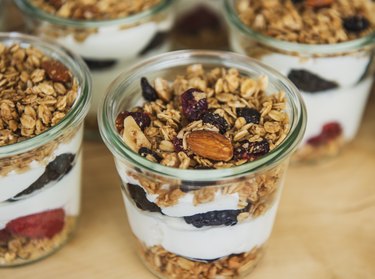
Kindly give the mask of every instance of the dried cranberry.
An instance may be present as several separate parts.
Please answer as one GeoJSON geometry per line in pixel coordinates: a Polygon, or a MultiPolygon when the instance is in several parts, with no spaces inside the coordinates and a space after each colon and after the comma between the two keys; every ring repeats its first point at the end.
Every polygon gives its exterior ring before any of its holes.
{"type": "Polygon", "coordinates": [[[368,19],[360,15],[356,15],[354,16],[348,17],[343,19],[343,25],[345,29],[349,32],[358,33],[363,31],[367,29],[370,25],[370,23],[368,19]]]}
{"type": "Polygon", "coordinates": [[[145,147],[141,147],[138,152],[139,155],[143,157],[147,157],[147,155],[152,155],[150,156],[154,157],[157,162],[160,162],[162,159],[158,154],[150,149],[149,149],[145,147]]]}
{"type": "Polygon", "coordinates": [[[256,109],[252,108],[244,107],[246,108],[237,108],[236,111],[238,117],[242,117],[247,121],[245,122],[250,123],[259,124],[260,120],[260,114],[256,109]]]}
{"type": "Polygon", "coordinates": [[[151,120],[148,114],[147,114],[143,112],[130,112],[129,115],[133,117],[135,121],[142,130],[143,130],[151,124],[151,120]]]}
{"type": "Polygon", "coordinates": [[[314,146],[318,146],[326,144],[331,140],[332,140],[338,137],[342,134],[343,130],[340,124],[336,122],[332,122],[328,123],[323,126],[320,134],[316,136],[309,139],[308,139],[307,143],[314,146]]]}
{"type": "Polygon", "coordinates": [[[266,154],[270,151],[269,142],[265,139],[261,140],[263,141],[255,142],[250,142],[247,140],[241,141],[239,146],[235,147],[234,150],[234,157],[238,160],[244,159],[246,160],[255,159],[266,154]]]}
{"type": "Polygon", "coordinates": [[[157,93],[155,89],[150,85],[147,79],[148,78],[142,77],[141,80],[142,95],[145,100],[150,101],[155,101],[157,98],[157,93]]]}
{"type": "Polygon", "coordinates": [[[210,112],[206,112],[208,113],[205,113],[202,119],[204,123],[208,123],[213,125],[218,128],[221,134],[223,134],[228,130],[229,126],[227,122],[224,118],[217,114],[210,112]]]}
{"type": "Polygon", "coordinates": [[[184,151],[183,144],[183,140],[176,137],[172,140],[172,142],[174,146],[174,148],[177,153],[183,151],[184,151]]]}
{"type": "Polygon", "coordinates": [[[181,95],[181,99],[182,111],[185,116],[189,121],[193,121],[201,119],[202,116],[207,112],[208,108],[208,103],[204,93],[201,90],[193,88],[190,88],[181,95]]]}

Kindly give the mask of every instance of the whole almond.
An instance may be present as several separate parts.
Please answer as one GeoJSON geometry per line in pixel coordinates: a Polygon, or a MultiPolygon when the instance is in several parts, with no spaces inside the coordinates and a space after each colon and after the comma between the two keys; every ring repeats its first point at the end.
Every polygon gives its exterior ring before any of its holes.
{"type": "Polygon", "coordinates": [[[233,147],[231,141],[227,138],[221,134],[212,131],[198,130],[190,133],[187,137],[187,143],[188,147],[193,153],[202,157],[216,161],[229,161],[233,156],[233,147]]]}
{"type": "Polygon", "coordinates": [[[45,70],[48,76],[52,81],[59,82],[63,82],[65,83],[70,81],[71,79],[71,75],[67,67],[60,62],[55,60],[46,60],[41,63],[41,67],[45,70]]]}
{"type": "Polygon", "coordinates": [[[307,7],[308,6],[315,8],[320,8],[324,7],[329,6],[332,4],[333,4],[334,0],[306,0],[307,7]]]}

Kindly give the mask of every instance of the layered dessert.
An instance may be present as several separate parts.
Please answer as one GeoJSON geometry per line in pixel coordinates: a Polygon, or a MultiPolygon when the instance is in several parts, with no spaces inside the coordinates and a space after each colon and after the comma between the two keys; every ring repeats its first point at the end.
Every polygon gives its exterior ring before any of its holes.
{"type": "Polygon", "coordinates": [[[19,5],[24,11],[34,16],[34,22],[30,21],[33,30],[38,36],[51,38],[82,56],[89,67],[93,78],[93,98],[88,120],[89,128],[97,126],[96,115],[99,102],[110,83],[121,72],[138,59],[167,51],[170,46],[168,35],[172,25],[173,14],[169,12],[171,0],[139,0],[135,1],[109,0],[92,1],[82,0],[67,0],[61,1],[39,0],[19,0],[19,5]],[[34,15],[35,9],[39,11],[34,15]]]}
{"type": "Polygon", "coordinates": [[[35,46],[6,43],[0,43],[0,148],[1,152],[0,159],[0,266],[11,266],[30,262],[46,256],[61,246],[72,232],[80,209],[81,145],[83,126],[65,128],[56,138],[52,136],[74,105],[81,87],[69,68],[55,58],[48,56],[35,46]],[[51,139],[41,146],[38,142],[43,140],[49,132],[51,139]],[[17,147],[15,153],[8,150],[13,146],[17,147]]]}
{"type": "Polygon", "coordinates": [[[200,0],[178,0],[175,4],[176,20],[172,32],[172,38],[174,43],[174,47],[178,49],[228,49],[228,36],[223,15],[222,6],[222,1],[218,0],[198,1],[200,0]]]}
{"type": "MultiPolygon", "coordinates": [[[[255,265],[263,253],[264,246],[271,233],[278,204],[287,162],[277,164],[258,172],[249,172],[234,178],[209,181],[198,181],[193,179],[179,180],[157,175],[137,168],[130,168],[124,160],[116,159],[116,164],[122,183],[122,191],[130,226],[137,240],[142,258],[152,271],[162,278],[234,278],[248,273],[255,265]]],[[[116,128],[126,146],[131,150],[135,160],[156,164],[150,169],[157,170],[157,166],[194,171],[195,175],[230,169],[260,160],[279,146],[287,136],[290,128],[285,92],[276,90],[269,95],[267,76],[249,77],[234,68],[205,68],[199,64],[192,64],[180,75],[169,74],[167,79],[156,77],[151,80],[145,77],[141,78],[139,86],[143,99],[138,101],[136,106],[121,111],[116,118],[116,128]]]]}
{"type": "Polygon", "coordinates": [[[337,154],[344,144],[352,140],[357,133],[373,81],[373,69],[374,43],[375,17],[375,2],[368,0],[350,1],[346,0],[306,1],[277,0],[273,1],[251,0],[226,1],[228,14],[231,24],[231,44],[233,50],[259,59],[263,62],[275,68],[288,77],[302,92],[307,108],[309,120],[303,142],[295,157],[299,161],[312,161],[337,154]]]}

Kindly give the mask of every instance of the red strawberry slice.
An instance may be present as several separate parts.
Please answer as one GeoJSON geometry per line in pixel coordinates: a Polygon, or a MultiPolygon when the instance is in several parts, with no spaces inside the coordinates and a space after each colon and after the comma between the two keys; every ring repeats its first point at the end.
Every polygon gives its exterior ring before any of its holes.
{"type": "Polygon", "coordinates": [[[6,245],[9,240],[10,240],[11,236],[11,235],[6,229],[2,229],[1,231],[0,229],[0,246],[2,245],[6,245]]]}
{"type": "Polygon", "coordinates": [[[42,238],[46,237],[51,238],[62,230],[64,226],[64,220],[65,214],[63,209],[56,209],[54,210],[47,211],[40,213],[34,214],[18,218],[11,221],[6,225],[6,229],[12,234],[26,237],[35,238],[42,238]]]}

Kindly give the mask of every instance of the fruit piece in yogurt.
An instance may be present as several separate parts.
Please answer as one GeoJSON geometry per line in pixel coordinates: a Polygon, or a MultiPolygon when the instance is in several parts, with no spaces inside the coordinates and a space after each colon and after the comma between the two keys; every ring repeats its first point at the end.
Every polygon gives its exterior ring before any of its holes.
{"type": "Polygon", "coordinates": [[[325,91],[333,89],[338,88],[338,84],[335,82],[326,80],[321,77],[306,70],[291,70],[288,75],[288,77],[296,86],[296,87],[302,91],[309,93],[313,93],[325,91]]]}

